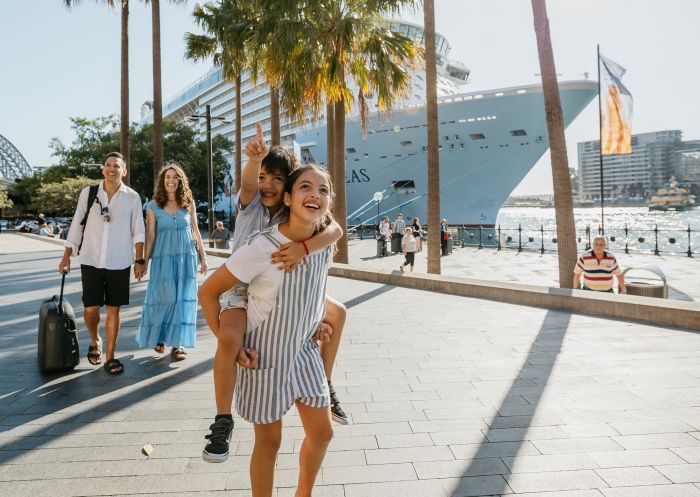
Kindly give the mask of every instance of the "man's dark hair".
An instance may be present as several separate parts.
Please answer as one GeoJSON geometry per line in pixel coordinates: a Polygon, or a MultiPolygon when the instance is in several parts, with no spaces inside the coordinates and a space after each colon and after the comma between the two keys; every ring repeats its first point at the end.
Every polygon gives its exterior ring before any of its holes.
{"type": "Polygon", "coordinates": [[[106,163],[106,160],[112,157],[117,157],[115,158],[121,159],[124,164],[126,164],[126,161],[123,155],[119,152],[109,152],[105,160],[106,163]]]}
{"type": "Polygon", "coordinates": [[[300,166],[298,158],[286,147],[276,145],[271,147],[269,152],[262,161],[261,167],[264,167],[268,174],[278,174],[288,178],[292,172],[300,166]]]}

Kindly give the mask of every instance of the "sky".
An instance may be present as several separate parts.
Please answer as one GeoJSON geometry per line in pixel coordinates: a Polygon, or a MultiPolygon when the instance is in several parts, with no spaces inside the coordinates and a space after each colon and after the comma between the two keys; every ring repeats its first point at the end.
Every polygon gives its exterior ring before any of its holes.
{"type": "MultiPolygon", "coordinates": [[[[20,150],[32,166],[48,166],[57,162],[48,145],[53,136],[68,144],[74,139],[69,118],[77,116],[90,118],[120,113],[120,13],[96,1],[84,0],[68,11],[61,0],[0,0],[0,132],[20,150]]],[[[602,53],[628,69],[623,81],[634,97],[633,133],[670,129],[682,129],[685,139],[700,139],[700,67],[698,63],[700,3],[694,0],[548,0],[547,5],[556,66],[560,80],[584,79],[584,72],[596,78],[596,44],[600,44],[602,53]]],[[[471,81],[466,91],[478,91],[539,82],[539,66],[530,0],[435,0],[436,29],[450,41],[451,55],[471,69],[471,81]]],[[[165,101],[208,71],[209,63],[193,63],[184,59],[184,32],[199,32],[190,17],[196,2],[192,0],[180,5],[161,2],[162,87],[165,101]]],[[[132,0],[130,10],[130,113],[132,121],[139,120],[141,103],[152,98],[152,85],[150,5],[132,0]]],[[[570,166],[577,167],[576,142],[598,138],[597,99],[566,129],[570,166]]],[[[552,193],[549,157],[546,153],[513,193],[518,194],[552,193]]],[[[403,18],[422,24],[422,10],[405,13],[403,18]]]]}

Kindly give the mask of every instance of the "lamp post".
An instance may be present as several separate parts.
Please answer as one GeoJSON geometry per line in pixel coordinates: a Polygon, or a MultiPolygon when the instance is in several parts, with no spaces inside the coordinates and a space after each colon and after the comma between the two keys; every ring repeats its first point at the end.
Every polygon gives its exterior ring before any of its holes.
{"type": "Polygon", "coordinates": [[[379,218],[380,214],[380,202],[382,201],[383,197],[383,193],[380,191],[376,192],[373,197],[374,200],[377,204],[377,229],[379,232],[379,226],[380,222],[379,218]]]}
{"type": "Polygon", "coordinates": [[[195,122],[201,119],[206,119],[206,128],[207,154],[208,166],[207,170],[208,182],[208,201],[207,224],[209,240],[209,246],[213,247],[211,240],[211,236],[213,231],[214,221],[213,184],[213,155],[211,129],[211,120],[215,119],[222,123],[229,124],[231,121],[222,116],[211,116],[211,106],[207,103],[205,115],[192,114],[185,119],[190,122],[195,122]]]}

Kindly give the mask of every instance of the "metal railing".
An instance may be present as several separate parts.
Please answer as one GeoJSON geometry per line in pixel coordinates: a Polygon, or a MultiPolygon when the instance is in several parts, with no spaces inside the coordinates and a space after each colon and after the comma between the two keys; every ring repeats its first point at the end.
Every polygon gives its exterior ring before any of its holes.
{"type": "MultiPolygon", "coordinates": [[[[530,252],[551,253],[557,251],[556,229],[542,225],[538,228],[528,227],[507,228],[477,225],[468,226],[448,226],[454,247],[475,247],[479,249],[512,250],[519,252],[530,252]]],[[[640,253],[659,255],[683,255],[689,257],[700,254],[700,230],[693,230],[690,225],[686,229],[660,228],[656,225],[648,229],[631,229],[626,224],[621,227],[607,227],[604,234],[608,240],[608,248],[611,252],[640,253]]],[[[580,251],[590,249],[595,235],[603,234],[600,228],[587,225],[583,227],[576,227],[577,247],[580,251]]],[[[348,227],[348,235],[350,239],[372,239],[377,237],[377,226],[368,224],[348,227]]],[[[429,229],[423,225],[423,229],[426,234],[429,229]]]]}
{"type": "MultiPolygon", "coordinates": [[[[607,227],[604,234],[608,240],[609,251],[623,251],[627,254],[634,253],[681,255],[691,257],[695,254],[700,254],[700,231],[694,230],[689,226],[685,229],[660,228],[656,225],[648,229],[630,229],[627,224],[622,227],[607,227]]],[[[543,224],[538,228],[523,228],[521,224],[516,228],[503,228],[500,224],[497,228],[481,226],[453,226],[449,229],[456,245],[481,248],[493,248],[497,250],[538,251],[542,254],[557,251],[556,228],[545,228],[543,224]]],[[[591,248],[592,239],[603,232],[599,227],[576,227],[577,245],[579,250],[587,250],[591,248]]]]}

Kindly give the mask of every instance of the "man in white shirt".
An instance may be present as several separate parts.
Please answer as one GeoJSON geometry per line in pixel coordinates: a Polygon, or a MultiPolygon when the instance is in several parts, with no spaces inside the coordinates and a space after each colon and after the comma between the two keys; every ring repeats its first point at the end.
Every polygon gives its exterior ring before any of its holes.
{"type": "Polygon", "coordinates": [[[59,273],[69,273],[71,264],[70,255],[79,254],[83,292],[84,318],[91,337],[91,343],[88,354],[88,361],[93,365],[101,364],[101,340],[99,332],[100,306],[106,306],[106,355],[105,370],[110,374],[123,373],[123,364],[114,355],[120,324],[119,310],[121,306],[129,304],[130,265],[134,264],[134,275],[138,280],[146,274],[143,252],[145,232],[140,196],[121,182],[127,171],[124,159],[120,153],[113,152],[108,155],[102,170],[104,179],[99,185],[94,203],[88,206],[90,186],[81,191],[65,245],[64,255],[58,266],[59,273]],[[82,222],[89,208],[89,214],[84,227],[82,222]]]}

